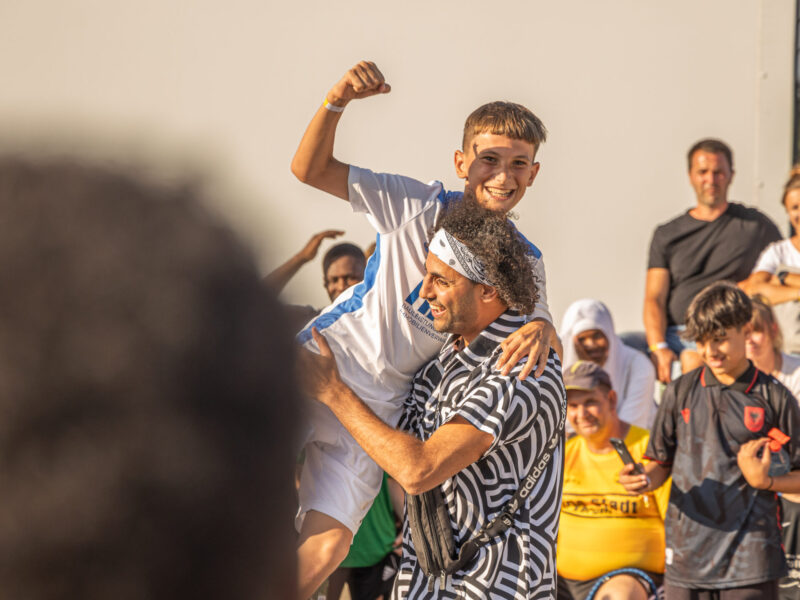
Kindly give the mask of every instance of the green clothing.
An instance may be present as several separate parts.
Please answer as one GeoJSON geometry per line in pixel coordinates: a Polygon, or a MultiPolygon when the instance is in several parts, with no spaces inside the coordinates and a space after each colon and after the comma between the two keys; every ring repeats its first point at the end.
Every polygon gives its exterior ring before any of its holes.
{"type": "Polygon", "coordinates": [[[349,553],[340,566],[345,567],[368,567],[377,564],[391,551],[397,534],[395,526],[395,518],[387,481],[387,476],[384,472],[383,480],[380,491],[354,537],[349,553]]]}

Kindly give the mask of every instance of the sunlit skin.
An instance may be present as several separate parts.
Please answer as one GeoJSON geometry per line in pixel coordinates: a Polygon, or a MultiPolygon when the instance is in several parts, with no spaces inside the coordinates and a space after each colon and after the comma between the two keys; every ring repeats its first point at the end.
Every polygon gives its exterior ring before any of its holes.
{"type": "Polygon", "coordinates": [[[761,323],[757,324],[754,321],[751,325],[751,330],[748,336],[746,346],[746,355],[758,369],[766,373],[772,373],[781,369],[782,363],[782,358],[780,353],[775,351],[773,344],[778,331],[778,326],[774,323],[765,329],[761,323]]]}
{"type": "Polygon", "coordinates": [[[601,449],[610,451],[612,448],[608,441],[611,437],[618,437],[619,421],[615,414],[616,402],[616,393],[599,386],[590,391],[584,390],[567,390],[567,420],[577,433],[586,439],[592,446],[594,451],[601,449]]]}
{"type": "Polygon", "coordinates": [[[358,261],[354,256],[341,256],[330,264],[327,271],[324,282],[325,288],[331,301],[332,301],[348,288],[362,281],[364,268],[363,262],[358,261]]]}
{"type": "Polygon", "coordinates": [[[746,354],[747,339],[752,329],[749,324],[739,328],[727,328],[718,335],[702,341],[697,341],[697,350],[704,362],[712,371],[719,382],[728,385],[734,381],[747,370],[749,363],[746,354]]]}
{"type": "Polygon", "coordinates": [[[689,178],[696,195],[698,206],[715,209],[723,208],[727,203],[728,190],[733,177],[733,172],[726,157],[722,154],[708,152],[701,150],[694,153],[689,172],[689,178]]]}
{"type": "Polygon", "coordinates": [[[608,358],[609,350],[609,341],[602,331],[598,329],[589,329],[578,334],[574,337],[575,349],[580,359],[590,361],[602,366],[604,365],[608,358]]]}
{"type": "Polygon", "coordinates": [[[535,147],[526,141],[512,139],[506,136],[487,133],[480,133],[468,140],[466,148],[455,152],[455,166],[457,174],[474,191],[477,201],[489,209],[505,213],[511,210],[519,203],[527,188],[532,184],[541,166],[535,160],[535,147]]]}
{"type": "Polygon", "coordinates": [[[429,251],[426,261],[426,274],[419,294],[429,302],[434,322],[434,327],[438,332],[459,333],[468,344],[482,331],[483,327],[478,328],[478,310],[477,305],[480,300],[483,286],[469,280],[450,267],[429,251]]]}
{"type": "MultiPolygon", "coordinates": [[[[784,205],[788,218],[795,231],[800,232],[800,189],[792,189],[785,195],[784,205]]],[[[800,236],[796,235],[792,237],[793,244],[800,249],[800,236]]]]}

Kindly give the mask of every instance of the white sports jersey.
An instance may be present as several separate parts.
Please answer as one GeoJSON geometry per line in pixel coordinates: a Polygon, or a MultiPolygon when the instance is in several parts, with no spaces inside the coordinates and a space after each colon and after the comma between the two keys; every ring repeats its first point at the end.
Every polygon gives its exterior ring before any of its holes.
{"type": "MultiPolygon", "coordinates": [[[[402,403],[409,390],[411,380],[418,370],[438,353],[447,336],[435,331],[429,305],[419,294],[424,276],[428,242],[437,216],[447,202],[461,197],[461,192],[446,192],[440,182],[425,183],[403,176],[379,173],[352,166],[349,170],[349,198],[354,212],[364,212],[378,234],[375,251],[368,261],[363,281],[343,293],[298,335],[299,341],[316,348],[309,331],[313,325],[323,332],[335,355],[342,378],[377,414],[391,425],[396,423],[402,403]]],[[[545,278],[540,250],[529,242],[532,266],[539,291],[539,300],[532,318],[542,317],[552,322],[546,303],[545,278]]]]}
{"type": "MultiPolygon", "coordinates": [[[[378,232],[375,252],[368,261],[363,281],[345,291],[298,335],[298,341],[317,351],[310,327],[318,327],[331,346],[343,381],[388,425],[396,426],[415,373],[439,352],[447,337],[435,331],[429,305],[419,294],[424,276],[428,240],[439,212],[447,202],[461,197],[460,193],[445,192],[441,183],[426,184],[406,177],[376,173],[351,166],[349,172],[349,198],[354,211],[364,213],[378,232]]],[[[299,505],[296,523],[299,528],[305,515],[311,509],[331,516],[355,533],[380,487],[383,472],[355,441],[327,407],[315,402],[309,408],[308,430],[305,439],[306,458],[298,491],[299,505]]],[[[544,270],[539,250],[529,242],[532,266],[539,288],[540,301],[533,316],[541,316],[552,322],[546,307],[544,270]]]]}

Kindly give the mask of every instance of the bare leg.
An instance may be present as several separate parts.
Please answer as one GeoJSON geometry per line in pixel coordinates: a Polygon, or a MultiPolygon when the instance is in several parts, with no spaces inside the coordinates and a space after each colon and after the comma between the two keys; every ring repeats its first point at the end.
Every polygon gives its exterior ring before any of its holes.
{"type": "Polygon", "coordinates": [[[684,374],[703,365],[703,361],[698,353],[690,350],[685,350],[680,354],[681,369],[684,374]]]}
{"type": "Polygon", "coordinates": [[[628,575],[618,575],[611,578],[600,587],[594,597],[597,600],[647,600],[648,592],[639,580],[632,576],[628,575]]]}
{"type": "Polygon", "coordinates": [[[316,511],[309,511],[304,518],[300,533],[298,552],[298,600],[307,600],[322,583],[339,565],[347,555],[353,535],[348,528],[338,521],[329,516],[316,511]]]}

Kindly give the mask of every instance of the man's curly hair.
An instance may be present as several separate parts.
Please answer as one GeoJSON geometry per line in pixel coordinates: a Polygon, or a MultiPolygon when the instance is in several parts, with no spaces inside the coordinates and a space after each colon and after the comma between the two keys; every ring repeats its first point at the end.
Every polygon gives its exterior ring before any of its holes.
{"type": "Polygon", "coordinates": [[[434,227],[434,232],[442,228],[463,243],[484,265],[487,279],[493,283],[501,300],[510,308],[525,314],[532,313],[538,297],[538,289],[532,271],[529,255],[529,247],[515,227],[505,215],[482,207],[477,201],[472,191],[468,187],[462,199],[448,203],[434,227]]]}

